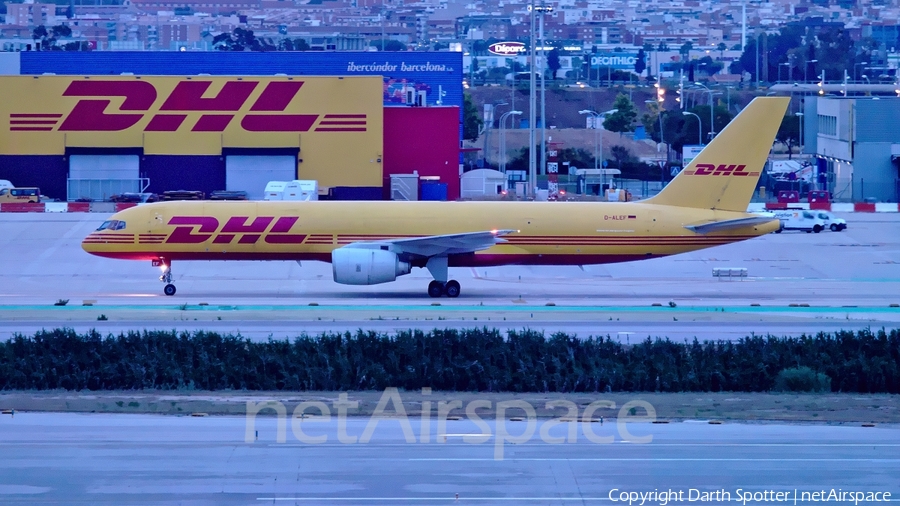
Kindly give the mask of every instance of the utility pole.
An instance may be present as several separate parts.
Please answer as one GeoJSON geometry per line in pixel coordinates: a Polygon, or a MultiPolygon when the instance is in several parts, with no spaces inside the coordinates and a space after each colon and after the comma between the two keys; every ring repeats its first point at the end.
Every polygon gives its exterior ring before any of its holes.
{"type": "Polygon", "coordinates": [[[528,186],[526,194],[534,197],[536,185],[536,164],[535,141],[536,102],[535,55],[535,7],[534,0],[532,0],[529,6],[530,14],[530,35],[529,39],[530,51],[529,81],[530,85],[529,94],[529,171],[528,186]]]}
{"type": "Polygon", "coordinates": [[[541,96],[541,112],[540,116],[541,120],[541,142],[540,147],[541,159],[541,170],[546,171],[547,163],[546,140],[546,122],[545,93],[545,81],[546,63],[545,48],[544,25],[544,17],[546,13],[552,12],[553,8],[545,5],[543,0],[541,6],[534,9],[540,14],[539,27],[539,38],[541,45],[541,64],[540,68],[541,74],[540,84],[541,96]]]}

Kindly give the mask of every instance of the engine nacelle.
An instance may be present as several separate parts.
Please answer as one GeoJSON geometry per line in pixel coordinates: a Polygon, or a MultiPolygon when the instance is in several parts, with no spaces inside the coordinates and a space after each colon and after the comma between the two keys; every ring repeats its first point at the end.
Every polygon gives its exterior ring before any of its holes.
{"type": "Polygon", "coordinates": [[[397,276],[409,274],[411,267],[409,263],[401,261],[396,253],[378,249],[350,248],[339,248],[332,251],[333,278],[335,282],[350,285],[370,285],[394,281],[397,276]]]}

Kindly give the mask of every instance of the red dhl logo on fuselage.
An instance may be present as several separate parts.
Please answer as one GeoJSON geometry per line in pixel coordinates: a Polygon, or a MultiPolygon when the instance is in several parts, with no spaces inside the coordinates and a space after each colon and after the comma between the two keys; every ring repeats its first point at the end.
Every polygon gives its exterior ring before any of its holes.
{"type": "Polygon", "coordinates": [[[164,242],[168,244],[197,244],[205,242],[211,239],[214,244],[232,244],[237,237],[237,244],[256,244],[265,233],[264,242],[270,244],[300,244],[306,239],[306,234],[291,234],[290,230],[297,221],[297,217],[260,217],[253,218],[247,217],[232,217],[220,228],[219,220],[214,217],[204,216],[174,216],[168,221],[168,225],[175,225],[175,229],[164,242]]]}
{"type": "MultiPolygon", "coordinates": [[[[205,112],[190,128],[195,132],[223,132],[228,126],[260,83],[256,81],[227,81],[216,96],[207,98],[202,97],[214,82],[192,80],[179,82],[174,89],[164,100],[156,113],[147,114],[157,101],[157,89],[148,81],[72,81],[62,95],[69,97],[99,97],[79,100],[68,115],[58,114],[32,114],[22,113],[10,114],[10,131],[52,131],[59,125],[57,131],[122,131],[133,127],[146,116],[153,116],[144,128],[145,132],[175,132],[181,127],[190,112],[205,112]],[[125,97],[117,114],[108,114],[106,110],[111,102],[110,97],[125,97]]],[[[350,131],[366,132],[366,114],[271,114],[284,112],[303,86],[303,81],[270,81],[240,121],[241,129],[250,132],[308,132],[316,125],[315,132],[350,131]]]]}
{"type": "Polygon", "coordinates": [[[695,169],[685,171],[686,175],[705,176],[759,176],[760,172],[749,172],[745,171],[747,165],[734,165],[722,164],[718,165],[710,164],[697,164],[695,169]]]}

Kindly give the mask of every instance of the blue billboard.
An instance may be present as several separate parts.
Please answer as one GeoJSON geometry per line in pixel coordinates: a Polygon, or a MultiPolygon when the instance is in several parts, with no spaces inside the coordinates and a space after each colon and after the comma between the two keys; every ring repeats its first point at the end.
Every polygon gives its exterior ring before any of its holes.
{"type": "Polygon", "coordinates": [[[278,74],[305,76],[382,75],[384,80],[384,105],[397,105],[405,103],[405,90],[425,91],[428,105],[458,106],[462,118],[463,100],[463,77],[462,52],[324,52],[312,51],[298,52],[144,51],[47,52],[21,52],[21,74],[36,75],[47,73],[62,75],[116,75],[126,73],[138,75],[240,75],[269,76],[278,74]]]}
{"type": "Polygon", "coordinates": [[[635,65],[637,58],[637,53],[613,52],[606,53],[598,53],[590,56],[591,68],[610,68],[620,70],[634,70],[635,65]]]}

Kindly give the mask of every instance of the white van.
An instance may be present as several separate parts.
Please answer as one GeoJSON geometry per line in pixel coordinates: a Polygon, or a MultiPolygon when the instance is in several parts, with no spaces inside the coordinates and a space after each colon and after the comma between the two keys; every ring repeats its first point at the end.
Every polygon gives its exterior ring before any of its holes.
{"type": "Polygon", "coordinates": [[[283,200],[284,195],[284,191],[288,183],[289,182],[283,181],[271,181],[267,183],[264,193],[264,200],[268,201],[275,200],[283,200]]]}
{"type": "Polygon", "coordinates": [[[316,180],[294,180],[287,183],[283,191],[283,200],[298,201],[313,201],[318,200],[318,186],[316,180]]]}
{"type": "Polygon", "coordinates": [[[825,211],[814,211],[819,219],[824,220],[824,226],[830,230],[836,232],[841,231],[847,228],[846,220],[836,217],[829,212],[825,211]]]}
{"type": "Polygon", "coordinates": [[[775,211],[775,216],[781,221],[782,229],[776,232],[783,230],[800,230],[808,233],[813,232],[818,233],[826,229],[826,224],[824,220],[818,216],[818,211],[813,211],[798,209],[791,210],[775,211]]]}

